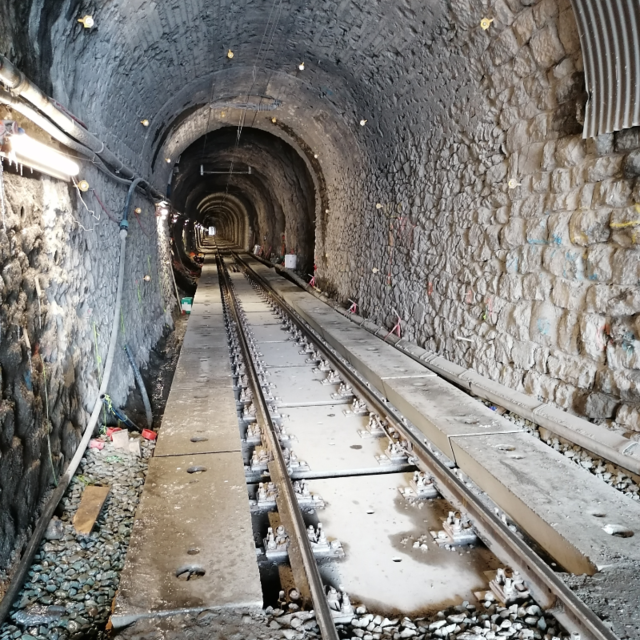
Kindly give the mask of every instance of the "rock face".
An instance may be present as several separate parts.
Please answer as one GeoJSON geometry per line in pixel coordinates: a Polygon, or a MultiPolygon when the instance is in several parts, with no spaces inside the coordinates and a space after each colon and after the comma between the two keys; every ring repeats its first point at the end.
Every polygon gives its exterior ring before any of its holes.
{"type": "MultiPolygon", "coordinates": [[[[33,177],[27,168],[22,176],[6,167],[4,174],[4,222],[0,221],[0,566],[4,568],[55,476],[60,475],[73,454],[94,403],[104,367],[113,318],[120,248],[117,224],[106,215],[94,197],[96,192],[113,216],[122,209],[126,188],[106,180],[91,168],[82,172],[94,190],[82,195],[72,186],[48,177],[33,177]]],[[[157,222],[153,206],[139,196],[134,205],[143,207],[139,225],[132,220],[128,242],[120,337],[108,392],[117,404],[124,401],[134,379],[122,345],[127,342],[141,365],[147,360],[148,352],[171,322],[172,303],[166,249],[158,247],[166,230],[166,222],[157,222]],[[143,281],[148,272],[153,276],[150,282],[143,281]]]]}
{"type": "MultiPolygon", "coordinates": [[[[320,286],[341,300],[357,300],[360,313],[390,328],[400,314],[405,337],[503,383],[590,418],[640,432],[640,333],[639,174],[640,127],[583,141],[581,124],[586,98],[580,42],[570,0],[515,0],[346,3],[336,0],[311,5],[295,1],[274,22],[265,3],[245,0],[223,8],[193,0],[148,3],[115,1],[95,10],[95,28],[85,31],[65,3],[5,0],[7,19],[0,24],[0,48],[44,89],[72,110],[124,160],[164,190],[181,153],[211,130],[241,126],[269,131],[295,148],[313,183],[315,206],[306,201],[311,188],[305,172],[276,171],[291,181],[292,199],[277,206],[263,194],[255,214],[262,236],[266,229],[297,233],[308,255],[308,225],[296,228],[290,213],[304,205],[307,223],[315,223],[315,262],[320,286]],[[486,31],[479,26],[483,18],[493,19],[486,31]]],[[[76,190],[54,180],[12,175],[5,171],[6,230],[0,228],[2,401],[0,405],[0,565],[5,561],[50,481],[47,436],[49,426],[53,461],[59,471],[73,450],[96,390],[108,338],[118,256],[117,230],[88,191],[83,205],[76,190]],[[38,311],[34,280],[37,275],[43,293],[38,311]],[[49,409],[45,407],[43,361],[49,409]]],[[[170,296],[159,262],[157,221],[139,196],[142,228],[132,220],[123,323],[130,346],[142,361],[164,325],[170,296]],[[150,269],[151,283],[141,280],[150,269]]],[[[107,181],[87,164],[82,172],[112,214],[121,210],[125,188],[107,181]]],[[[121,400],[132,379],[123,355],[118,353],[111,396],[121,400]]],[[[240,176],[230,191],[239,202],[234,217],[255,205],[240,176]]],[[[250,143],[242,151],[251,162],[250,143]]]]}
{"type": "Polygon", "coordinates": [[[571,411],[627,430],[640,431],[638,415],[640,276],[640,183],[637,169],[640,128],[587,140],[581,139],[581,115],[586,98],[579,41],[570,1],[476,3],[457,0],[430,37],[429,45],[405,51],[384,70],[378,67],[368,80],[377,111],[369,119],[380,129],[365,128],[364,137],[374,180],[366,181],[365,202],[349,220],[329,218],[327,235],[330,259],[320,262],[322,283],[344,300],[359,300],[362,315],[391,328],[397,311],[403,317],[404,337],[498,381],[571,411]],[[395,86],[389,86],[389,75],[403,65],[395,86]],[[488,30],[479,28],[482,17],[494,18],[488,30]]]}

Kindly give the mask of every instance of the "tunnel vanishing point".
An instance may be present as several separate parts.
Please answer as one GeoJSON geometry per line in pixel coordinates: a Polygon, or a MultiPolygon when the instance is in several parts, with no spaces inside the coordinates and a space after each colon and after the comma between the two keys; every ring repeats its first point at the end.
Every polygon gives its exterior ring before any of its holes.
{"type": "Polygon", "coordinates": [[[139,368],[147,365],[153,347],[174,327],[182,297],[193,295],[199,272],[199,240],[214,226],[218,237],[276,264],[295,254],[297,274],[338,305],[388,332],[394,327],[405,345],[426,349],[498,386],[558,409],[633,443],[640,438],[640,10],[634,0],[379,0],[371,1],[223,0],[0,0],[0,578],[21,552],[47,497],[68,470],[84,434],[97,425],[104,393],[121,407],[135,382],[123,344],[127,344],[139,368]]]}

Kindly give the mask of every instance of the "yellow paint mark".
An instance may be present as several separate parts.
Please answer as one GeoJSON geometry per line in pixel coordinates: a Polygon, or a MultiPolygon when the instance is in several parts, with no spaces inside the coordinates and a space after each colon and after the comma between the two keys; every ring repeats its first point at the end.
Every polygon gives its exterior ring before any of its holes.
{"type": "Polygon", "coordinates": [[[610,223],[610,227],[613,228],[625,228],[640,225],[640,219],[637,220],[629,221],[628,222],[610,223]]]}

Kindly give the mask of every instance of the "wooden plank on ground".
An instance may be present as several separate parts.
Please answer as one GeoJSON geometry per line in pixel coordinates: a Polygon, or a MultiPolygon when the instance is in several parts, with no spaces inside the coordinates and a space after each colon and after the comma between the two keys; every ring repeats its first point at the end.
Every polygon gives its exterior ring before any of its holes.
{"type": "Polygon", "coordinates": [[[110,486],[87,486],[84,491],[79,506],[73,519],[74,526],[77,533],[88,535],[91,531],[97,519],[110,491],[110,486]]]}

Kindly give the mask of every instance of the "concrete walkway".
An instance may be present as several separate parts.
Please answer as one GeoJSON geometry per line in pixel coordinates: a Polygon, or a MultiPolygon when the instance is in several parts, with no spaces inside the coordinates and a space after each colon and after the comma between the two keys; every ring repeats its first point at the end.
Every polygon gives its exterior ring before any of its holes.
{"type": "Polygon", "coordinates": [[[150,461],[148,474],[136,518],[112,618],[113,627],[125,626],[140,618],[225,607],[261,608],[263,600],[252,530],[241,448],[241,443],[224,319],[215,258],[207,256],[198,286],[182,349],[162,422],[154,458],[150,461]]]}

